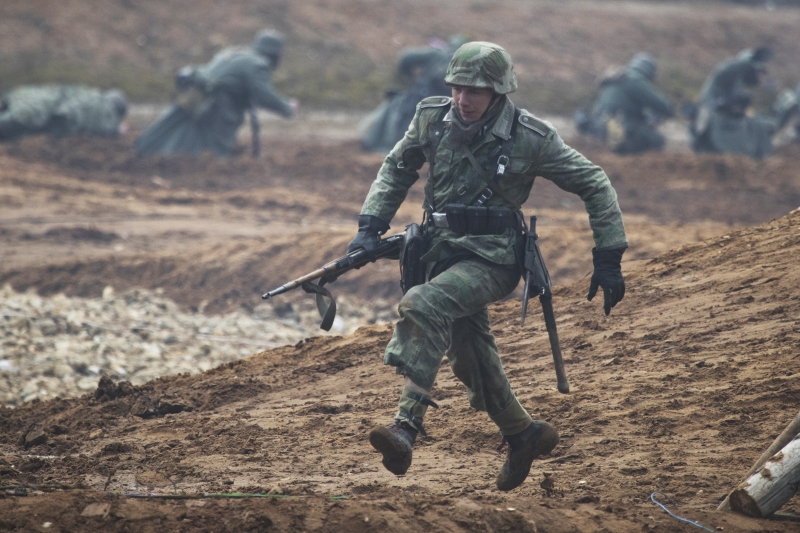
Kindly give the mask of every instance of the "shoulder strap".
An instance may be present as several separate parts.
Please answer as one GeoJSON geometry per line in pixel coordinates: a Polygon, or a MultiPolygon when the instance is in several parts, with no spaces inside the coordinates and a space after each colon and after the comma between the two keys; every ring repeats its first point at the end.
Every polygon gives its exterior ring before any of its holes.
{"type": "Polygon", "coordinates": [[[428,163],[428,177],[425,187],[425,196],[430,200],[430,207],[433,212],[436,212],[434,201],[433,174],[434,167],[435,153],[443,135],[444,129],[444,119],[447,114],[447,109],[443,109],[438,118],[430,127],[430,157],[428,163]]]}
{"type": "MultiPolygon", "coordinates": [[[[470,162],[480,177],[487,186],[483,192],[481,198],[483,202],[479,201],[480,205],[496,193],[517,210],[521,208],[520,204],[513,200],[504,192],[495,179],[481,167],[468,147],[464,144],[462,146],[465,151],[470,162]]],[[[501,143],[499,152],[498,165],[494,176],[502,176],[508,163],[513,146],[517,123],[520,116],[520,109],[515,107],[515,110],[509,137],[501,143]]]]}
{"type": "Polygon", "coordinates": [[[498,184],[488,173],[483,170],[466,144],[462,144],[462,148],[465,150],[467,157],[479,176],[484,182],[489,190],[497,194],[507,202],[513,206],[514,210],[518,210],[522,207],[520,204],[513,200],[500,188],[498,184]]]}

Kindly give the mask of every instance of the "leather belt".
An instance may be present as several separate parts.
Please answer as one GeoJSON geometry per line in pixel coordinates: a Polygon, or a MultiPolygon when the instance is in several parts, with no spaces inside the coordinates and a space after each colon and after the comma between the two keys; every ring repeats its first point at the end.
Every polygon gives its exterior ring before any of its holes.
{"type": "Polygon", "coordinates": [[[457,204],[448,204],[445,208],[445,212],[428,212],[425,226],[434,228],[449,229],[460,235],[500,235],[510,228],[519,233],[523,228],[521,212],[498,207],[490,207],[468,206],[457,204]]]}

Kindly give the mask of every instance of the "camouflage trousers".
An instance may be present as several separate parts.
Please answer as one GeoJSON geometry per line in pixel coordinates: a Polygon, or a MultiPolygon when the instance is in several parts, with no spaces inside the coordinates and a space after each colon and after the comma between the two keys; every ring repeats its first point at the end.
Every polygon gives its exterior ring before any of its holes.
{"type": "MultiPolygon", "coordinates": [[[[395,327],[393,336],[386,349],[384,363],[398,368],[397,372],[409,378],[417,385],[427,390],[432,388],[443,356],[446,355],[455,376],[466,385],[470,404],[475,410],[486,411],[504,435],[515,434],[525,429],[531,422],[531,417],[517,401],[501,363],[494,337],[490,332],[490,328],[487,305],[508,296],[519,283],[520,275],[517,265],[499,265],[474,256],[455,264],[426,283],[413,288],[406,293],[399,305],[400,319],[395,327]]],[[[427,410],[421,404],[409,401],[405,389],[400,402],[401,408],[397,418],[406,421],[414,414],[420,421],[427,410]]]]}

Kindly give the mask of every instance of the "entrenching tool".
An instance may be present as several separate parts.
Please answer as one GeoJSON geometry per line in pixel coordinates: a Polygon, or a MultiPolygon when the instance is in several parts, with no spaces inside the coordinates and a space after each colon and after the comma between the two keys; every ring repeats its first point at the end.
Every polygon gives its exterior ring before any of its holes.
{"type": "Polygon", "coordinates": [[[551,281],[538,245],[538,235],[536,231],[536,216],[530,216],[530,226],[524,237],[525,243],[523,273],[525,281],[522,301],[521,326],[525,325],[529,296],[538,296],[541,304],[554,362],[557,379],[557,390],[564,394],[569,393],[570,387],[565,373],[552,303],[551,281]]]}

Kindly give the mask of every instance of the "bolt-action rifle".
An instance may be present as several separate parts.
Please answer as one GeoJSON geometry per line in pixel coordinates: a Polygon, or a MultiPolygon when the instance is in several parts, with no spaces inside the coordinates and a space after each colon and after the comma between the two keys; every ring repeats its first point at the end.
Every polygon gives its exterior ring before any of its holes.
{"type": "MultiPolygon", "coordinates": [[[[329,332],[336,314],[336,302],[328,289],[324,288],[325,284],[335,281],[341,275],[351,270],[360,268],[370,262],[369,254],[364,249],[358,249],[328,263],[316,270],[262,295],[262,299],[266,300],[270,298],[301,287],[307,293],[315,295],[317,308],[322,318],[321,329],[329,332]],[[330,303],[325,302],[326,297],[330,303]]],[[[399,259],[400,252],[406,235],[401,233],[380,240],[376,247],[376,258],[399,259]]]]}
{"type": "Polygon", "coordinates": [[[536,216],[531,216],[530,221],[530,226],[525,237],[525,243],[523,273],[525,282],[522,300],[521,326],[524,326],[530,296],[538,296],[541,304],[553,356],[557,379],[557,388],[559,392],[566,394],[571,390],[565,373],[552,303],[551,281],[537,242],[538,238],[536,231],[536,216]]]}
{"type": "MultiPolygon", "coordinates": [[[[559,393],[569,393],[569,386],[564,369],[552,303],[551,281],[537,242],[536,226],[536,216],[530,218],[530,227],[525,236],[525,242],[523,272],[525,283],[522,304],[521,326],[524,326],[530,296],[539,296],[555,364],[559,393]]],[[[336,314],[336,302],[328,289],[323,286],[334,281],[343,274],[351,270],[360,268],[370,262],[369,254],[364,249],[358,249],[330,262],[311,272],[262,295],[265,300],[301,287],[306,293],[315,294],[316,304],[322,320],[320,328],[329,332],[336,314]]],[[[399,259],[407,234],[396,234],[379,241],[376,247],[376,258],[399,259]]]]}

